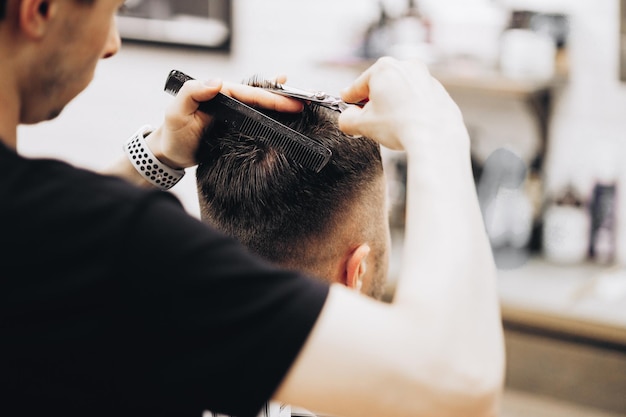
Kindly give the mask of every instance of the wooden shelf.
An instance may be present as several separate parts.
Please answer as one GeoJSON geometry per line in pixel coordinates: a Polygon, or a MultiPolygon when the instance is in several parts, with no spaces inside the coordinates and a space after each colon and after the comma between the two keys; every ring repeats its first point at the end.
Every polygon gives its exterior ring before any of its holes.
{"type": "Polygon", "coordinates": [[[504,323],[510,327],[521,327],[566,338],[576,339],[594,344],[611,345],[619,350],[626,351],[626,269],[613,268],[587,263],[571,266],[563,266],[552,264],[540,258],[533,258],[525,265],[519,269],[499,271],[499,280],[498,284],[504,323]]]}

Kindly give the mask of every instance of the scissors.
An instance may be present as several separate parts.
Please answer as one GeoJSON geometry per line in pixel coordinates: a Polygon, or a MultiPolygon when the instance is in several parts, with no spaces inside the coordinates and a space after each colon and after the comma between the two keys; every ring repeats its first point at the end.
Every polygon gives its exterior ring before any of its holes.
{"type": "Polygon", "coordinates": [[[259,87],[269,91],[281,95],[300,100],[311,102],[318,105],[335,111],[342,112],[351,105],[356,105],[360,107],[364,106],[368,100],[366,100],[356,103],[347,103],[338,97],[330,95],[322,91],[310,91],[292,87],[278,83],[265,83],[259,87]]]}

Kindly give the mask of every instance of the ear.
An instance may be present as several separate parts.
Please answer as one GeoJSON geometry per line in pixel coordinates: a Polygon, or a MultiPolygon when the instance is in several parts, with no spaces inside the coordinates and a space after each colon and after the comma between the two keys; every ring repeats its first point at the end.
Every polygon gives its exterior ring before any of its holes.
{"type": "Polygon", "coordinates": [[[41,38],[45,33],[51,18],[55,13],[55,10],[57,5],[55,0],[22,0],[20,4],[19,24],[22,32],[32,38],[41,38]]]}
{"type": "Polygon", "coordinates": [[[346,276],[345,285],[350,288],[355,289],[360,292],[363,284],[363,278],[366,272],[367,267],[366,264],[366,259],[370,252],[370,248],[367,243],[363,243],[355,249],[350,254],[346,263],[345,278],[346,276]]]}

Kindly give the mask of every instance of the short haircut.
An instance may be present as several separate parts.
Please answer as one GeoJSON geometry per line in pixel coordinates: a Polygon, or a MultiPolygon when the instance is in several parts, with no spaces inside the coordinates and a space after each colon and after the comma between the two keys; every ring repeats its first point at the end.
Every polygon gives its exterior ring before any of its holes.
{"type": "Polygon", "coordinates": [[[204,138],[198,154],[197,181],[202,218],[227,234],[236,238],[253,252],[273,262],[291,265],[300,265],[305,262],[312,249],[311,245],[330,244],[328,237],[332,231],[340,229],[348,209],[355,205],[363,194],[371,191],[382,175],[382,161],[379,144],[365,137],[354,138],[345,135],[338,129],[336,112],[314,105],[305,105],[302,113],[283,113],[261,110],[269,116],[330,148],[332,155],[330,162],[318,173],[305,168],[291,160],[279,151],[220,123],[216,123],[204,138]]]}

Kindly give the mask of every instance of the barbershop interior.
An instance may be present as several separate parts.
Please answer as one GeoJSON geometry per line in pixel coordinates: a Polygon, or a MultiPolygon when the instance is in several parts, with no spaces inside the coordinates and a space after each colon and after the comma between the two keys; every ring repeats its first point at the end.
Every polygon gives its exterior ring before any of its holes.
{"type": "MultiPolygon", "coordinates": [[[[336,94],[381,56],[422,60],[459,106],[470,134],[472,165],[477,194],[496,263],[507,359],[501,417],[626,417],[626,129],[626,0],[128,0],[116,20],[123,44],[118,55],[99,64],[93,82],[55,120],[20,128],[22,154],[63,159],[83,168],[100,169],[121,154],[123,141],[142,124],[159,125],[172,96],[163,90],[166,77],[174,68],[199,79],[219,78],[237,83],[254,76],[271,78],[284,73],[289,85],[336,94]]],[[[403,151],[382,150],[387,183],[392,249],[386,298],[391,301],[402,258],[402,238],[405,210],[406,165],[403,151]]],[[[187,175],[172,190],[190,213],[199,215],[194,175],[187,175]]]]}

